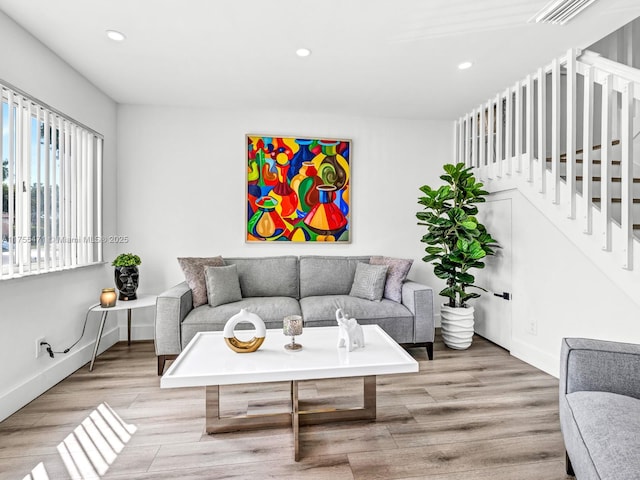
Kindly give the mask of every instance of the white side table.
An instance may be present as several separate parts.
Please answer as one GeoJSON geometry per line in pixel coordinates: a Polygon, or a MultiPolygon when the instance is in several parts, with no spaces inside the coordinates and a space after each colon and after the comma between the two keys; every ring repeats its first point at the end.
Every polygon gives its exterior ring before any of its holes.
{"type": "Polygon", "coordinates": [[[131,324],[132,310],[141,308],[145,308],[155,306],[157,297],[157,295],[145,294],[138,294],[136,300],[122,301],[118,300],[115,306],[113,307],[104,308],[99,305],[92,307],[88,312],[102,312],[101,320],[94,348],[89,370],[92,371],[106,320],[109,312],[111,311],[128,310],[128,346],[131,342],[131,324]]]}

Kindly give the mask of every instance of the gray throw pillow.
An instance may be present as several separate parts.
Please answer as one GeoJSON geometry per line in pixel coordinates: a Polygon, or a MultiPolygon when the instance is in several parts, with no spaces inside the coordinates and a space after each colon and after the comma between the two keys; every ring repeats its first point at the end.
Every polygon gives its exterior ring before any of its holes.
{"type": "Polygon", "coordinates": [[[224,266],[225,264],[221,256],[215,257],[187,257],[177,258],[183,272],[187,283],[192,291],[193,304],[194,308],[207,303],[207,293],[204,270],[206,266],[224,266]]]}
{"type": "Polygon", "coordinates": [[[372,265],[360,262],[356,265],[354,280],[349,295],[369,300],[380,301],[383,295],[388,266],[386,265],[372,265]]]}
{"type": "Polygon", "coordinates": [[[402,285],[405,280],[412,265],[413,261],[412,259],[404,259],[380,256],[373,256],[370,260],[370,264],[375,265],[388,265],[388,270],[383,297],[401,304],[402,301],[402,285]]]}
{"type": "Polygon", "coordinates": [[[213,307],[242,300],[242,295],[237,270],[237,266],[233,265],[217,267],[205,267],[206,285],[209,305],[213,307]]]}

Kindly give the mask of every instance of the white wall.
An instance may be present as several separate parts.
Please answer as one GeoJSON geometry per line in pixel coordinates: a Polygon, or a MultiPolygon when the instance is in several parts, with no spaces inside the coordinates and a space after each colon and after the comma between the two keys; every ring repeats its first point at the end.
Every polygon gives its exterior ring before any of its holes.
{"type": "MultiPolygon", "coordinates": [[[[118,231],[130,236],[130,249],[142,257],[140,288],[148,292],[160,292],[184,279],[176,259],[180,256],[243,256],[325,254],[341,255],[378,254],[416,259],[409,277],[435,285],[431,267],[422,262],[423,246],[419,241],[423,233],[415,218],[420,185],[437,182],[443,163],[451,161],[452,130],[450,122],[417,121],[292,113],[283,111],[251,112],[133,106],[118,107],[118,231]],[[246,244],[244,240],[245,201],[245,137],[247,133],[347,138],[352,140],[352,243],[347,245],[269,243],[265,244],[246,244]]],[[[137,321],[152,325],[151,313],[146,320],[137,321]]]]}
{"type": "MultiPolygon", "coordinates": [[[[636,343],[640,343],[640,307],[623,292],[524,196],[516,189],[491,195],[494,200],[512,198],[512,331],[511,354],[555,376],[559,373],[560,340],[567,336],[579,336],[636,343]],[[533,324],[536,333],[532,333],[533,324]]],[[[485,207],[492,208],[489,202],[485,207]]]]}
{"type": "Polygon", "coordinates": [[[631,66],[635,68],[640,68],[640,46],[638,48],[640,36],[640,18],[637,18],[589,46],[587,49],[598,53],[611,60],[631,66]]]}
{"type": "MultiPolygon", "coordinates": [[[[91,320],[83,341],[67,355],[57,355],[53,360],[46,356],[35,360],[35,339],[43,335],[56,349],[63,350],[72,344],[80,334],[87,307],[96,302],[102,287],[113,285],[111,268],[102,265],[26,278],[0,281],[0,409],[0,421],[64,378],[89,360],[96,333],[96,319],[91,320]]],[[[105,136],[104,156],[104,234],[115,233],[115,138],[116,105],[112,101],[43,45],[0,12],[0,78],[99,132],[105,136]]],[[[113,320],[106,330],[109,334],[102,344],[106,346],[118,339],[119,332],[114,330],[113,320]]],[[[116,251],[112,245],[105,245],[105,254],[109,258],[116,251]]]]}

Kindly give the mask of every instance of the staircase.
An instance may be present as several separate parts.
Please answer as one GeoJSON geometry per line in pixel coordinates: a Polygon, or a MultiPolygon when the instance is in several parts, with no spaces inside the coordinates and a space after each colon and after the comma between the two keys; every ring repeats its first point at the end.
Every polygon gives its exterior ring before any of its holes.
{"type": "Polygon", "coordinates": [[[640,74],[640,70],[605,59],[592,52],[570,49],[566,55],[554,60],[458,119],[454,128],[454,155],[457,160],[475,169],[476,176],[483,181],[490,193],[517,188],[616,283],[640,305],[640,254],[634,255],[640,244],[640,74]]]}
{"type": "MultiPolygon", "coordinates": [[[[594,208],[601,212],[602,206],[602,160],[598,157],[602,149],[602,145],[594,145],[592,149],[592,160],[591,177],[585,174],[583,154],[583,148],[576,150],[576,161],[575,177],[577,193],[581,199],[585,196],[586,182],[591,181],[591,200],[594,208]]],[[[614,224],[620,226],[622,217],[622,199],[621,192],[622,178],[621,173],[622,161],[613,159],[609,161],[610,175],[609,189],[611,193],[610,202],[611,216],[614,224]]],[[[632,182],[632,217],[636,222],[640,222],[640,175],[634,171],[632,182]]],[[[560,180],[566,184],[566,169],[567,157],[566,153],[560,156],[560,180]]],[[[612,140],[611,145],[614,158],[620,158],[620,153],[616,147],[621,144],[619,140],[612,140]]],[[[640,223],[633,223],[633,234],[636,239],[640,239],[640,223]]],[[[552,157],[546,157],[547,169],[551,170],[552,157]]]]}

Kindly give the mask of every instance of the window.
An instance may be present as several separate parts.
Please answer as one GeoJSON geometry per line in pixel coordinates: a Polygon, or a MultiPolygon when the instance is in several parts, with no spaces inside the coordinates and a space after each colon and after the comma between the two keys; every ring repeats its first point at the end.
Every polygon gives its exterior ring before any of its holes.
{"type": "Polygon", "coordinates": [[[67,269],[102,262],[102,191],[102,155],[103,137],[42,103],[0,81],[1,114],[0,119],[0,150],[2,161],[2,257],[0,264],[0,279],[67,269]]]}

